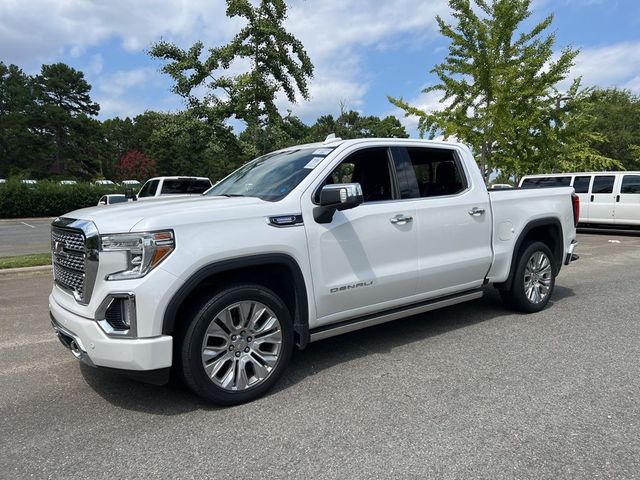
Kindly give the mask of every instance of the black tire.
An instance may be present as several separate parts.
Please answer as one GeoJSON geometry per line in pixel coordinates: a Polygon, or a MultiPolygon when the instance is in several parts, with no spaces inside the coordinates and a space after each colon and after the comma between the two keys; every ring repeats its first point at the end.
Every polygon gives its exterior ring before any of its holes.
{"type": "Polygon", "coordinates": [[[509,308],[526,313],[533,313],[543,310],[547,305],[553,293],[555,285],[555,260],[551,251],[547,245],[541,242],[536,241],[525,245],[521,250],[515,267],[515,271],[510,290],[500,290],[500,294],[504,304],[509,308]],[[551,264],[548,291],[544,297],[539,301],[533,301],[527,296],[525,282],[525,272],[528,262],[538,251],[547,257],[551,264]]]}
{"type": "Polygon", "coordinates": [[[178,346],[179,352],[179,370],[187,386],[198,395],[215,404],[226,406],[244,403],[255,399],[265,394],[278,380],[289,362],[294,345],[294,337],[291,316],[285,304],[274,292],[258,284],[237,284],[225,288],[213,294],[210,298],[203,301],[200,308],[196,308],[178,346]],[[255,385],[236,391],[231,391],[215,384],[208,375],[203,364],[202,353],[203,343],[207,329],[216,316],[228,307],[242,301],[260,302],[271,310],[278,320],[282,339],[277,361],[266,378],[255,385]]]}

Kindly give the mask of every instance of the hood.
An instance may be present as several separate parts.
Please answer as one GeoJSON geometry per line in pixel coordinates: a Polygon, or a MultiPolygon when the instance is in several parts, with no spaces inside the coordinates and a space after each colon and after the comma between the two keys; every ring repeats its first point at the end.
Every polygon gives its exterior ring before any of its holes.
{"type": "Polygon", "coordinates": [[[101,234],[128,232],[134,230],[145,231],[162,228],[170,228],[178,224],[190,223],[205,220],[213,220],[212,214],[218,217],[228,217],[239,214],[238,210],[253,210],[257,207],[271,204],[256,197],[219,197],[199,196],[195,197],[162,198],[154,201],[120,203],[107,206],[93,207],[81,209],[62,215],[69,218],[89,220],[95,224],[101,234]]]}

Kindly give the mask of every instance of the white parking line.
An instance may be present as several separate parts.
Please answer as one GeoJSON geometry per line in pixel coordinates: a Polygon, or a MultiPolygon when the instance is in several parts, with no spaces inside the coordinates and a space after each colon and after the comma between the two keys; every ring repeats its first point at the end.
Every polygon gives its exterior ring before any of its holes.
{"type": "Polygon", "coordinates": [[[35,227],[27,223],[23,222],[21,222],[22,224],[31,228],[35,228],[35,227]]]}

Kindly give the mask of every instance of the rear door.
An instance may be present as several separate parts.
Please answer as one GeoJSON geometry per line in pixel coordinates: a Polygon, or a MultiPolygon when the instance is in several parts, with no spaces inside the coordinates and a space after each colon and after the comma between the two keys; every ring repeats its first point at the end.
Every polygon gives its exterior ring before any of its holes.
{"type": "Polygon", "coordinates": [[[589,208],[589,223],[614,224],[615,197],[613,193],[615,180],[615,175],[595,175],[592,183],[589,208]]]}
{"type": "Polygon", "coordinates": [[[589,189],[591,184],[592,176],[590,175],[578,175],[574,178],[573,185],[574,189],[580,200],[580,216],[579,221],[583,223],[589,223],[589,208],[590,202],[589,189]]]}
{"type": "Polygon", "coordinates": [[[419,272],[417,293],[427,298],[445,295],[481,286],[490,267],[492,259],[491,239],[492,223],[488,193],[483,185],[474,185],[464,167],[458,152],[454,149],[419,147],[395,147],[393,153],[402,198],[415,208],[418,240],[418,264],[419,272]]]}
{"type": "Polygon", "coordinates": [[[640,225],[640,175],[636,174],[627,174],[625,175],[620,175],[621,181],[619,193],[616,197],[615,210],[615,225],[640,225]]]}

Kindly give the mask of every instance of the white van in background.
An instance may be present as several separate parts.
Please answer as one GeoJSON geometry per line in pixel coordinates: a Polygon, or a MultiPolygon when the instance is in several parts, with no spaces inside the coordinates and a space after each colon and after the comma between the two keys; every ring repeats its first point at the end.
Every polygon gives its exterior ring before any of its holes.
{"type": "Polygon", "coordinates": [[[579,220],[581,224],[591,224],[631,226],[640,226],[640,172],[635,171],[623,172],[597,172],[554,174],[523,176],[518,187],[527,188],[533,188],[567,186],[573,186],[580,199],[580,216],[579,220]]]}

